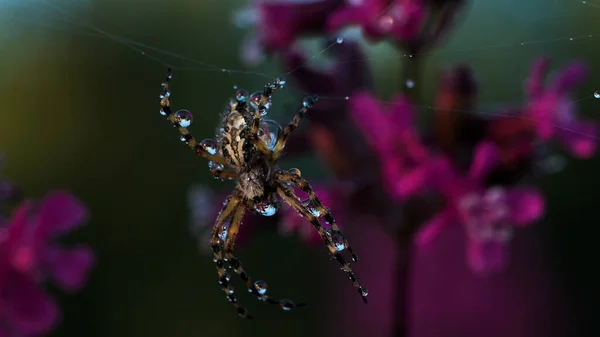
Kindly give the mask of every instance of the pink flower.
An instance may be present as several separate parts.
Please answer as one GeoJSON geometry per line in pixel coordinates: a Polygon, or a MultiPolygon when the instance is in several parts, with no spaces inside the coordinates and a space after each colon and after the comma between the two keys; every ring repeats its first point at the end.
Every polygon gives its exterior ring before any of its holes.
{"type": "Polygon", "coordinates": [[[415,109],[406,98],[401,96],[394,98],[389,106],[385,106],[369,93],[363,92],[354,94],[350,101],[350,111],[354,121],[365,137],[366,141],[379,158],[382,172],[388,191],[393,197],[401,199],[420,190],[424,185],[424,172],[420,170],[412,170],[416,167],[425,167],[420,165],[429,158],[428,150],[421,144],[418,133],[415,127],[415,109]]]}
{"type": "Polygon", "coordinates": [[[90,249],[82,246],[66,250],[53,241],[56,237],[76,229],[86,217],[86,210],[80,202],[67,192],[60,191],[49,194],[36,206],[31,202],[24,203],[15,211],[11,220],[0,229],[0,335],[19,336],[36,336],[47,332],[55,324],[59,317],[59,310],[54,300],[44,291],[43,282],[50,277],[63,289],[73,291],[80,289],[85,283],[90,269],[93,263],[93,255],[90,249]]]}
{"type": "MultiPolygon", "coordinates": [[[[292,208],[286,205],[282,212],[282,216],[279,222],[279,231],[282,236],[289,236],[295,233],[299,234],[302,241],[307,244],[313,246],[319,246],[323,244],[323,240],[318,232],[306,218],[302,217],[292,208]]],[[[343,215],[343,211],[339,202],[335,192],[329,189],[322,187],[313,187],[315,192],[325,207],[330,208],[332,214],[335,219],[338,226],[344,222],[343,215]]],[[[310,206],[312,205],[307,198],[303,202],[304,205],[313,210],[313,215],[323,218],[310,206]]],[[[296,189],[296,194],[300,195],[301,191],[296,189]]]]}
{"type": "Polygon", "coordinates": [[[240,28],[246,30],[252,30],[242,47],[242,57],[248,64],[256,64],[263,60],[265,52],[281,51],[291,46],[299,36],[322,31],[327,18],[331,12],[342,4],[344,0],[249,0],[249,5],[234,15],[234,23],[240,28]]]}
{"type": "Polygon", "coordinates": [[[579,120],[575,112],[576,107],[570,96],[576,85],[582,81],[586,74],[586,67],[581,63],[571,63],[555,76],[553,80],[545,84],[544,80],[550,64],[547,59],[539,59],[534,64],[526,84],[526,89],[529,99],[526,112],[535,122],[535,127],[538,137],[545,141],[552,139],[557,139],[574,155],[581,158],[588,158],[592,156],[596,149],[597,126],[593,123],[579,120]]]}
{"type": "Polygon", "coordinates": [[[349,25],[358,25],[362,28],[363,34],[366,38],[374,40],[379,40],[387,37],[391,37],[398,41],[407,42],[418,37],[420,33],[426,17],[426,9],[423,0],[347,0],[346,5],[339,9],[329,17],[327,27],[330,32],[336,31],[349,25]]]}
{"type": "Polygon", "coordinates": [[[537,190],[527,187],[516,187],[512,188],[496,187],[487,188],[484,184],[485,179],[490,172],[500,162],[500,152],[492,143],[482,142],[476,148],[475,155],[468,173],[465,177],[458,176],[447,161],[438,161],[430,176],[447,200],[447,207],[424,224],[415,239],[416,243],[422,246],[431,243],[446,227],[455,223],[461,223],[465,230],[467,243],[467,260],[469,265],[474,272],[481,274],[499,271],[507,263],[508,255],[508,247],[515,227],[524,227],[536,221],[544,214],[544,199],[537,190]]]}

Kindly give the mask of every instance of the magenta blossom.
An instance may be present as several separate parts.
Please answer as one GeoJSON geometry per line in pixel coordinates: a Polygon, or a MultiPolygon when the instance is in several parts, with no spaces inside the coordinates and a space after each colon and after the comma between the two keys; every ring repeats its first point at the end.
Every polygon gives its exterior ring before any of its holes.
{"type": "Polygon", "coordinates": [[[461,223],[465,230],[467,243],[467,260],[469,265],[474,272],[481,274],[499,271],[507,263],[508,253],[508,247],[514,228],[527,226],[536,221],[544,214],[544,201],[542,195],[535,189],[528,187],[516,187],[512,188],[496,187],[487,188],[484,184],[484,180],[490,172],[500,161],[499,149],[490,143],[482,142],[476,148],[474,158],[468,173],[465,177],[459,176],[451,167],[448,161],[441,160],[430,163],[436,167],[427,171],[431,173],[429,179],[433,180],[447,200],[447,206],[425,224],[415,238],[416,243],[421,246],[429,244],[445,228],[454,223],[461,223]]]}
{"type": "MultiPolygon", "coordinates": [[[[323,240],[316,229],[313,226],[306,218],[302,217],[292,208],[286,205],[282,212],[282,217],[279,223],[279,231],[282,236],[289,236],[295,233],[299,234],[302,241],[307,244],[313,246],[323,245],[323,240]]],[[[335,192],[324,187],[313,187],[315,192],[325,207],[330,208],[332,214],[335,219],[337,224],[344,223],[344,219],[342,217],[344,213],[339,202],[339,200],[335,192]]],[[[311,204],[307,198],[302,203],[310,208],[311,204]]],[[[300,195],[300,190],[296,189],[296,195],[300,195]]],[[[312,214],[318,215],[315,210],[312,214]]]]}
{"type": "Polygon", "coordinates": [[[55,301],[44,291],[43,282],[47,279],[52,279],[65,290],[74,291],[80,289],[85,283],[94,259],[91,250],[86,247],[67,249],[52,241],[58,236],[69,232],[79,227],[86,216],[86,210],[80,202],[67,192],[55,192],[46,196],[38,206],[30,202],[26,202],[16,209],[11,220],[0,229],[0,336],[36,336],[48,332],[59,318],[59,310],[55,301]]]}
{"type": "Polygon", "coordinates": [[[533,66],[526,87],[529,100],[527,107],[527,113],[536,123],[535,127],[538,137],[545,141],[552,139],[557,139],[574,155],[581,158],[589,158],[594,154],[597,144],[597,129],[594,123],[580,120],[576,115],[576,106],[570,96],[576,85],[582,81],[586,74],[586,67],[581,63],[570,63],[548,83],[544,85],[544,80],[550,64],[547,59],[538,59],[533,66]]]}
{"type": "Polygon", "coordinates": [[[242,46],[242,57],[245,62],[255,65],[263,60],[265,52],[281,51],[288,48],[302,35],[314,33],[322,31],[327,18],[336,8],[343,4],[343,0],[249,0],[249,5],[234,15],[234,22],[239,28],[252,31],[242,46]]]}
{"type": "Polygon", "coordinates": [[[330,16],[328,20],[327,27],[330,32],[336,31],[349,25],[359,25],[362,29],[363,34],[367,39],[378,40],[389,37],[401,42],[408,42],[418,37],[420,33],[426,17],[426,8],[423,0],[347,0],[345,5],[330,16]]]}
{"type": "Polygon", "coordinates": [[[412,182],[417,183],[421,180],[412,175],[414,166],[421,164],[429,158],[428,151],[420,141],[418,131],[415,126],[415,110],[407,98],[400,96],[394,98],[389,106],[385,106],[369,93],[364,92],[354,94],[350,101],[350,111],[354,121],[363,134],[366,141],[379,158],[383,177],[386,181],[386,186],[390,195],[396,198],[403,198],[419,189],[408,184],[412,182]]]}

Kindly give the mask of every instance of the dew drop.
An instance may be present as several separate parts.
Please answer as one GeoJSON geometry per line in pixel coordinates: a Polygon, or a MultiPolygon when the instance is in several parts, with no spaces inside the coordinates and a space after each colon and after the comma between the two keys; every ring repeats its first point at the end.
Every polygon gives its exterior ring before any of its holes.
{"type": "Polygon", "coordinates": [[[240,89],[236,91],[236,100],[239,102],[245,102],[247,99],[249,94],[247,90],[241,89],[240,89]]]}
{"type": "Polygon", "coordinates": [[[406,87],[411,89],[414,88],[415,84],[415,83],[412,79],[408,79],[405,84],[406,84],[406,87]]]}
{"type": "Polygon", "coordinates": [[[279,301],[281,308],[286,311],[288,311],[294,308],[295,305],[293,301],[289,299],[283,299],[279,301]]]}
{"type": "Polygon", "coordinates": [[[265,216],[272,216],[276,213],[278,209],[278,205],[276,202],[272,203],[268,201],[261,201],[263,202],[259,202],[255,203],[255,209],[260,215],[265,216]]]}
{"type": "MultiPolygon", "coordinates": [[[[262,92],[258,91],[253,93],[250,96],[250,105],[255,109],[259,109],[259,106],[261,102],[262,96],[263,98],[262,92]]],[[[268,97],[266,103],[265,101],[264,107],[265,109],[261,112],[263,116],[267,114],[267,110],[269,110],[272,104],[272,100],[271,97],[268,97]]]]}
{"type": "Polygon", "coordinates": [[[233,87],[234,90],[237,90],[238,88],[237,84],[236,86],[235,84],[233,87]]]}
{"type": "Polygon", "coordinates": [[[366,297],[368,296],[368,289],[363,287],[362,286],[359,290],[359,291],[361,295],[361,296],[366,297]]]}
{"type": "Polygon", "coordinates": [[[319,216],[320,218],[321,214],[320,210],[316,207],[311,199],[307,199],[303,201],[302,200],[302,205],[314,216],[318,218],[319,216]]]}
{"type": "Polygon", "coordinates": [[[180,141],[185,142],[186,142],[186,138],[183,136],[181,136],[180,139],[180,141]]]}
{"type": "Polygon", "coordinates": [[[204,150],[208,152],[209,154],[214,155],[217,153],[217,146],[218,148],[217,142],[213,139],[207,138],[200,142],[200,144],[204,150]]]}
{"type": "Polygon", "coordinates": [[[596,90],[593,95],[594,95],[594,98],[599,99],[600,99],[600,90],[596,90]]]}
{"type": "Polygon", "coordinates": [[[303,106],[306,108],[312,108],[312,107],[318,98],[317,96],[305,96],[303,99],[303,106]]]}
{"type": "Polygon", "coordinates": [[[345,100],[349,100],[349,96],[345,96],[345,100]]]}
{"type": "Polygon", "coordinates": [[[339,37],[336,39],[336,43],[339,44],[343,43],[343,39],[344,41],[343,37],[339,37]]]}
{"type": "Polygon", "coordinates": [[[218,236],[222,241],[225,241],[227,237],[228,233],[228,226],[224,225],[226,226],[223,226],[219,229],[218,236]]]}
{"type": "Polygon", "coordinates": [[[166,87],[164,86],[164,82],[163,84],[163,88],[161,93],[159,97],[161,98],[159,99],[164,99],[166,97],[168,98],[170,95],[170,90],[166,87]]]}
{"type": "Polygon", "coordinates": [[[286,83],[286,82],[283,78],[279,77],[275,80],[276,87],[277,85],[280,88],[284,88],[284,86],[286,83]]]}
{"type": "Polygon", "coordinates": [[[224,165],[217,163],[213,161],[209,161],[208,164],[209,169],[212,171],[218,171],[216,172],[224,171],[224,165]]]}
{"type": "Polygon", "coordinates": [[[254,286],[260,295],[265,295],[267,291],[268,287],[266,282],[261,280],[259,280],[254,282],[254,286]]]}
{"type": "Polygon", "coordinates": [[[331,240],[334,247],[338,252],[341,251],[345,250],[347,248],[344,237],[342,235],[339,231],[334,231],[332,230],[330,234],[331,240]]]}
{"type": "Polygon", "coordinates": [[[258,133],[259,138],[264,141],[267,146],[270,150],[274,149],[277,142],[278,136],[282,130],[281,125],[277,122],[270,119],[266,119],[261,122],[258,133]]]}
{"type": "Polygon", "coordinates": [[[188,110],[182,109],[177,111],[174,115],[177,122],[181,127],[186,128],[190,126],[193,121],[193,116],[188,110]]]}
{"type": "Polygon", "coordinates": [[[166,116],[166,113],[162,107],[159,111],[160,115],[165,116],[166,116]]]}

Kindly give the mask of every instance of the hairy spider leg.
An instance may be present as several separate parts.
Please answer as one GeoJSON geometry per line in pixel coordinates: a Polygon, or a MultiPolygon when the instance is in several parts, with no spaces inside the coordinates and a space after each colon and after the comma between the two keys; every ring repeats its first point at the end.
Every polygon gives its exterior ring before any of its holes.
{"type": "Polygon", "coordinates": [[[254,283],[251,277],[245,271],[240,260],[233,254],[236,238],[239,232],[241,225],[241,221],[245,213],[245,208],[241,207],[236,210],[236,211],[229,226],[224,246],[226,259],[234,270],[247,285],[249,292],[253,293],[260,300],[272,304],[280,305],[283,309],[288,310],[298,307],[301,307],[305,305],[304,303],[295,304],[290,300],[280,300],[270,297],[263,292],[262,294],[259,288],[254,283]]]}
{"type": "Polygon", "coordinates": [[[212,175],[213,175],[215,179],[228,180],[232,180],[236,178],[237,176],[237,172],[233,170],[229,169],[225,170],[222,170],[216,167],[209,168],[212,175]]]}
{"type": "Polygon", "coordinates": [[[309,110],[314,104],[314,102],[319,98],[316,96],[308,96],[303,99],[303,105],[292,119],[288,125],[284,128],[282,133],[280,134],[274,147],[272,157],[274,161],[278,160],[282,153],[288,139],[290,135],[298,126],[300,122],[304,117],[309,110]]]}
{"type": "Polygon", "coordinates": [[[274,175],[275,179],[281,182],[288,182],[294,184],[304,192],[307,193],[310,204],[310,207],[314,209],[318,218],[323,217],[327,223],[331,226],[332,233],[336,233],[343,241],[345,248],[350,254],[354,262],[358,262],[358,256],[353,251],[346,237],[342,235],[342,233],[337,225],[334,217],[333,217],[329,208],[324,206],[306,179],[302,177],[298,169],[294,172],[279,170],[274,175]]]}
{"type": "Polygon", "coordinates": [[[240,198],[234,195],[229,195],[226,200],[223,207],[219,213],[212,231],[211,244],[213,252],[213,257],[216,264],[220,287],[227,295],[227,299],[233,304],[239,315],[245,318],[252,319],[252,316],[248,315],[248,310],[238,304],[234,292],[234,288],[229,284],[230,276],[225,269],[225,265],[226,259],[221,248],[224,240],[222,239],[223,227],[225,221],[230,219],[229,228],[236,222],[240,222],[241,220],[238,215],[240,213],[240,209],[245,210],[240,198]]]}
{"type": "Polygon", "coordinates": [[[206,151],[202,145],[198,143],[194,137],[190,133],[187,128],[180,126],[177,119],[170,106],[170,95],[169,82],[172,77],[171,69],[168,69],[167,75],[165,80],[162,84],[163,89],[160,96],[161,114],[165,115],[172,124],[179,132],[182,138],[184,138],[190,149],[194,151],[198,155],[216,163],[223,165],[227,165],[225,158],[219,155],[213,155],[206,151]]]}
{"type": "Polygon", "coordinates": [[[336,232],[328,233],[327,231],[320,223],[318,219],[311,211],[306,208],[295,194],[292,188],[282,183],[276,183],[277,187],[276,186],[277,192],[281,198],[293,208],[303,217],[309,220],[312,225],[316,228],[333,256],[342,266],[342,270],[346,272],[355,287],[365,303],[367,303],[368,290],[359,283],[350,265],[342,255],[340,251],[336,248],[332,239],[336,232]]]}

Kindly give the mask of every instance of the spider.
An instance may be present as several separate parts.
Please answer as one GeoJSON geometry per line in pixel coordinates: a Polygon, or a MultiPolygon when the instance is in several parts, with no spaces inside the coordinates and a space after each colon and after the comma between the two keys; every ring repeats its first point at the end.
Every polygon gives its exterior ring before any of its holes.
{"type": "Polygon", "coordinates": [[[271,95],[275,90],[283,88],[285,81],[279,78],[265,86],[263,91],[249,95],[247,91],[242,89],[237,90],[235,99],[230,101],[223,113],[221,123],[217,131],[216,140],[208,139],[199,142],[187,131],[193,120],[191,113],[185,109],[173,113],[170,106],[170,93],[169,82],[173,76],[170,68],[162,85],[162,92],[160,96],[160,113],[167,118],[179,132],[181,141],[185,142],[196,154],[209,160],[209,170],[216,179],[238,180],[235,189],[226,199],[213,227],[211,242],[213,260],[216,264],[219,283],[227,298],[235,307],[239,315],[245,318],[251,318],[246,309],[238,304],[234,293],[234,289],[230,284],[230,276],[224,268],[227,262],[247,285],[248,290],[264,302],[280,305],[282,309],[287,310],[302,306],[288,299],[277,300],[266,295],[267,286],[264,281],[253,282],[252,278],[245,272],[240,261],[233,253],[236,237],[239,231],[245,212],[249,210],[264,216],[274,215],[279,207],[279,198],[285,202],[310,222],[319,233],[333,257],[340,263],[365,303],[368,292],[357,280],[349,264],[341,253],[347,250],[354,262],[358,261],[348,242],[339,229],[328,208],[323,205],[307,181],[298,169],[282,170],[277,165],[290,134],[297,128],[300,121],[317,100],[317,96],[306,96],[303,100],[302,106],[289,124],[283,129],[274,121],[264,118],[271,105],[271,95]],[[301,201],[294,192],[294,186],[308,194],[308,199],[301,201]],[[319,218],[323,217],[328,227],[321,226],[319,218]]]}

